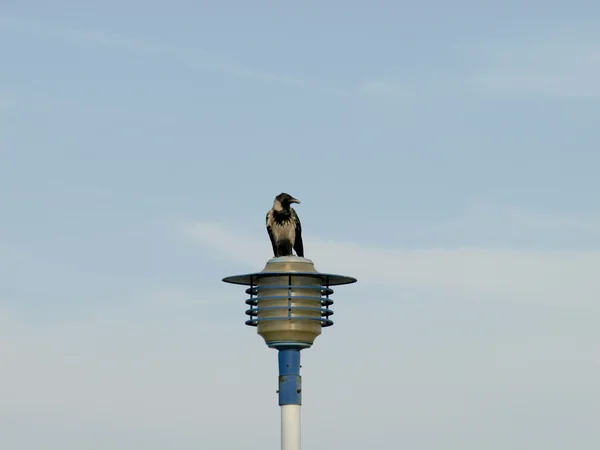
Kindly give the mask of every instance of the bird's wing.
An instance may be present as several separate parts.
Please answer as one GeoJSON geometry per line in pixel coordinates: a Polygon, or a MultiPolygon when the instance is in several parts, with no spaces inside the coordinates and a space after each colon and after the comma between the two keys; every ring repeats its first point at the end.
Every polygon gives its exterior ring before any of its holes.
{"type": "Polygon", "coordinates": [[[271,211],[269,211],[266,216],[266,226],[269,237],[273,248],[273,252],[274,256],[277,256],[277,248],[274,236],[273,235],[272,229],[269,223],[269,217],[271,213],[271,211]]]}
{"type": "Polygon", "coordinates": [[[302,234],[301,223],[299,218],[294,209],[292,207],[292,215],[294,220],[295,226],[295,236],[294,249],[298,257],[304,257],[304,251],[302,238],[302,234]]]}

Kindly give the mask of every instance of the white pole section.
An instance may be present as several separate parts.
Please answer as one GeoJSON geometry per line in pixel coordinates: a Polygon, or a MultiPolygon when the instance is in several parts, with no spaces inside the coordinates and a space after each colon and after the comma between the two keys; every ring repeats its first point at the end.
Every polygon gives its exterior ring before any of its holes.
{"type": "Polygon", "coordinates": [[[301,450],[301,405],[288,404],[281,406],[281,450],[301,450]]]}

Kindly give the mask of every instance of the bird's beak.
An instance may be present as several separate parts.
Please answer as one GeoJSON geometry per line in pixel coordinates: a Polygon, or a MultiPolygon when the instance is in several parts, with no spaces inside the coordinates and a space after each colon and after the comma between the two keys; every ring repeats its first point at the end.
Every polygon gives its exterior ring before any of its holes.
{"type": "Polygon", "coordinates": [[[295,203],[300,204],[301,202],[297,199],[293,198],[288,202],[293,203],[295,203]]]}

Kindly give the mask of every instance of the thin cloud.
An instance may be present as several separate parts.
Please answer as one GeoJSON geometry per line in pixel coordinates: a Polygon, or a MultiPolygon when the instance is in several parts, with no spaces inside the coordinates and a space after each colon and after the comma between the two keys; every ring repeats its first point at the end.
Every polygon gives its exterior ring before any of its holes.
{"type": "MultiPolygon", "coordinates": [[[[356,91],[350,87],[342,88],[326,84],[304,77],[297,77],[246,66],[216,55],[203,49],[171,45],[143,38],[99,31],[84,30],[67,26],[53,24],[15,17],[0,17],[0,28],[13,33],[21,33],[38,36],[44,38],[57,39],[78,45],[83,45],[112,48],[133,53],[159,55],[176,60],[191,67],[206,70],[210,70],[241,78],[250,79],[261,82],[278,84],[298,88],[315,90],[332,95],[355,95],[356,91]]],[[[403,96],[404,92],[390,84],[378,81],[364,83],[359,86],[359,90],[372,95],[392,97],[403,96]]]]}
{"type": "Polygon", "coordinates": [[[584,99],[589,98],[596,99],[600,98],[600,69],[592,68],[584,73],[578,73],[576,68],[572,68],[572,72],[568,71],[561,73],[548,69],[548,71],[542,69],[535,71],[531,70],[489,72],[475,75],[473,79],[478,86],[485,91],[499,93],[529,94],[557,98],[577,98],[584,99]]]}
{"type": "Polygon", "coordinates": [[[524,41],[485,45],[474,52],[479,60],[486,64],[474,73],[471,80],[480,89],[488,92],[501,93],[529,94],[554,98],[600,98],[600,46],[593,43],[598,41],[597,32],[590,35],[578,30],[557,30],[555,34],[536,41],[524,41]]]}
{"type": "Polygon", "coordinates": [[[406,91],[390,83],[382,81],[369,81],[362,84],[361,90],[366,93],[376,95],[392,98],[402,97],[406,96],[406,91]]]}
{"type": "Polygon", "coordinates": [[[10,107],[10,103],[7,98],[0,97],[0,111],[5,111],[9,109],[10,107]]]}
{"type": "Polygon", "coordinates": [[[269,82],[298,87],[304,87],[308,86],[308,81],[284,75],[245,66],[214,55],[204,50],[196,48],[188,48],[166,44],[142,38],[98,31],[83,30],[61,25],[60,26],[24,19],[9,17],[0,17],[0,28],[16,33],[23,33],[47,38],[58,39],[80,45],[84,44],[92,46],[109,47],[129,52],[147,54],[156,54],[171,58],[193,67],[217,71],[238,77],[252,79],[263,82],[269,82]]]}
{"type": "Polygon", "coordinates": [[[596,214],[582,215],[575,215],[560,211],[546,212],[527,210],[512,206],[503,205],[487,198],[473,198],[467,205],[464,211],[456,217],[435,223],[430,226],[447,230],[451,227],[455,229],[459,228],[475,230],[503,228],[506,235],[506,226],[515,227],[524,232],[550,232],[566,234],[581,233],[591,236],[600,233],[600,220],[596,214]]]}
{"type": "MultiPolygon", "coordinates": [[[[308,238],[306,242],[308,257],[314,260],[319,271],[334,271],[357,277],[363,282],[369,284],[433,289],[509,298],[518,298],[526,302],[575,302],[586,305],[600,296],[600,281],[594,268],[600,265],[600,251],[544,251],[498,248],[465,247],[461,248],[436,248],[413,250],[365,247],[355,243],[308,238]]],[[[183,225],[181,231],[199,245],[212,249],[233,261],[246,265],[254,270],[262,270],[255,265],[257,260],[265,261],[271,257],[268,242],[229,228],[221,224],[200,222],[183,225]]]]}
{"type": "Polygon", "coordinates": [[[587,219],[567,214],[551,214],[533,213],[517,209],[508,209],[504,212],[509,219],[520,226],[535,230],[566,231],[577,232],[596,233],[600,232],[600,221],[594,218],[587,219]]]}

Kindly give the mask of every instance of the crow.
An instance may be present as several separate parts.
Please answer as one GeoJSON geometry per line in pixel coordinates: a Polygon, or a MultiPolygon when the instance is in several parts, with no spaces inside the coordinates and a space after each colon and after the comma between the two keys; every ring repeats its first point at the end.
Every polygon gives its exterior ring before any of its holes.
{"type": "Polygon", "coordinates": [[[266,227],[273,249],[274,257],[287,256],[293,256],[292,249],[295,250],[297,256],[304,257],[304,252],[301,231],[301,224],[298,216],[295,211],[291,206],[292,203],[300,204],[300,201],[286,193],[282,193],[275,197],[272,209],[267,212],[266,219],[266,227]]]}

